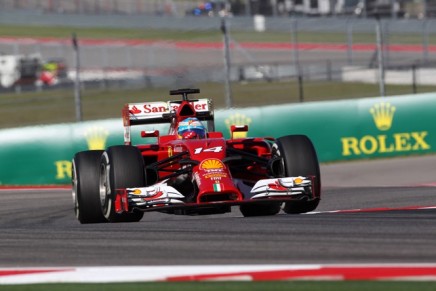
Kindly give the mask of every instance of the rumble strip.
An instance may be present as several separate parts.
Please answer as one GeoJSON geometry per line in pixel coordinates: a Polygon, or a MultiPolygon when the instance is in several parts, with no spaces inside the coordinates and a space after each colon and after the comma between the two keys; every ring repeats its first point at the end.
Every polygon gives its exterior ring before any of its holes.
{"type": "Polygon", "coordinates": [[[350,265],[314,265],[222,265],[200,266],[140,266],[118,267],[81,267],[73,268],[69,267],[61,268],[32,268],[0,269],[0,285],[17,284],[60,283],[95,283],[128,282],[211,281],[256,281],[301,280],[329,280],[334,281],[357,280],[383,280],[436,281],[436,264],[372,264],[350,265]]]}

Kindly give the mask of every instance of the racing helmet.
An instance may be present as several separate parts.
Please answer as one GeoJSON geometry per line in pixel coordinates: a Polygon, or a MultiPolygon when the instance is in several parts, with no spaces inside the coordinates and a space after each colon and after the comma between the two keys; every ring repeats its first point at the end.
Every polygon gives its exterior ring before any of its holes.
{"type": "Polygon", "coordinates": [[[206,129],[203,125],[198,119],[194,117],[190,117],[185,119],[179,123],[179,125],[177,129],[177,133],[179,138],[188,139],[202,139],[206,137],[206,129]]]}

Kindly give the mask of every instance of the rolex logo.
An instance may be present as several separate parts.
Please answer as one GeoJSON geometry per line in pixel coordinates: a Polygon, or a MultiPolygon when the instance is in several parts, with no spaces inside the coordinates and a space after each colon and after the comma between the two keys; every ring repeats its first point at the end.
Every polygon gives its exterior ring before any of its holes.
{"type": "MultiPolygon", "coordinates": [[[[248,125],[252,122],[251,118],[247,117],[248,116],[241,114],[237,113],[228,117],[225,121],[225,122],[230,132],[230,127],[233,125],[248,125]]],[[[236,138],[242,138],[247,137],[247,132],[234,132],[233,137],[236,138]]]]}
{"type": "Polygon", "coordinates": [[[378,104],[375,104],[370,110],[370,112],[373,117],[375,124],[378,129],[382,131],[386,131],[390,129],[391,128],[394,115],[396,108],[389,103],[382,102],[378,104]]]}
{"type": "Polygon", "coordinates": [[[91,127],[85,131],[84,135],[86,139],[88,145],[88,149],[91,150],[98,150],[105,149],[106,145],[106,141],[109,134],[107,130],[101,127],[91,127]]]}

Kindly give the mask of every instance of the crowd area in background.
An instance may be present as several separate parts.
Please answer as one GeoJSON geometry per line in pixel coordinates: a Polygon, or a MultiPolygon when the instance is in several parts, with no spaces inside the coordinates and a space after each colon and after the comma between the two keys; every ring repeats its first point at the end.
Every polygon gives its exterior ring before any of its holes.
{"type": "Polygon", "coordinates": [[[419,19],[436,16],[436,1],[426,0],[211,0],[207,1],[191,0],[0,0],[0,10],[15,10],[19,9],[30,10],[39,10],[46,13],[115,14],[146,14],[176,16],[204,16],[208,17],[223,16],[248,16],[257,15],[286,17],[287,16],[339,16],[372,17],[377,14],[382,17],[401,18],[415,18],[419,19]]]}

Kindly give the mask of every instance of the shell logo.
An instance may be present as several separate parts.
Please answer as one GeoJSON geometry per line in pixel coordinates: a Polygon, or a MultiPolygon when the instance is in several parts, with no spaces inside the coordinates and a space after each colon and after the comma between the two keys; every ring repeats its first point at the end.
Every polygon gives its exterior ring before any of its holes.
{"type": "Polygon", "coordinates": [[[224,165],[220,160],[216,159],[205,159],[200,165],[200,169],[207,170],[211,170],[220,169],[224,168],[224,165]]]}

